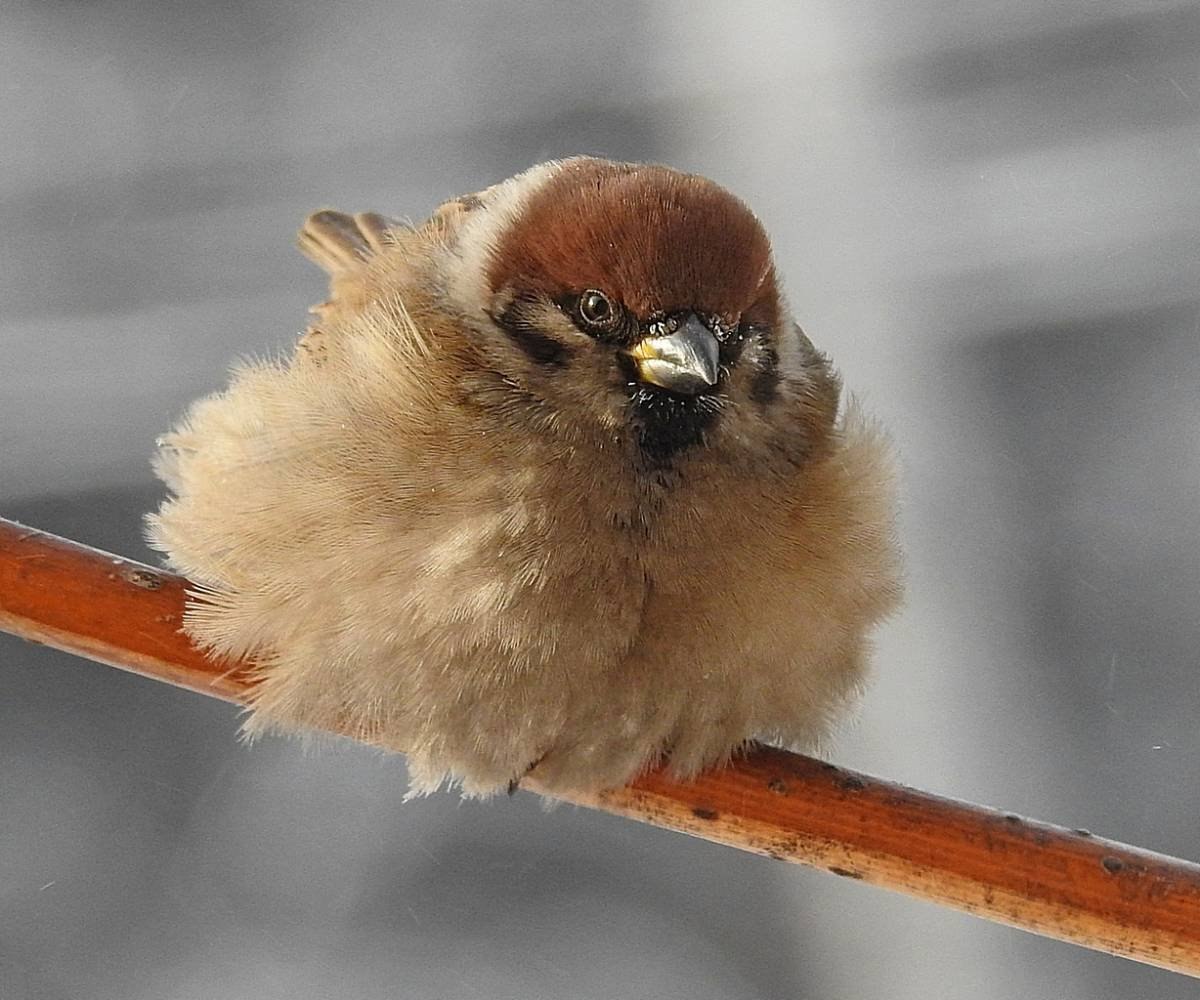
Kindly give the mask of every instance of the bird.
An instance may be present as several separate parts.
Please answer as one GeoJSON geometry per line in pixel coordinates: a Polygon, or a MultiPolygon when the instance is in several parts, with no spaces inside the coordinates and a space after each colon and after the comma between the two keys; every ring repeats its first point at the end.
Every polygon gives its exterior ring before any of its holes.
{"type": "Polygon", "coordinates": [[[855,399],[843,399],[840,376],[799,326],[781,292],[770,240],[747,204],[712,180],[664,166],[580,156],[542,163],[475,193],[447,200],[422,222],[322,209],[305,221],[298,247],[329,274],[330,292],[289,355],[240,362],[224,389],[196,402],[159,443],[154,462],[168,495],[147,520],[147,539],[195,584],[183,625],[193,642],[213,656],[242,658],[254,668],[244,735],[339,733],[406,756],[412,794],[453,787],[466,797],[485,797],[529,782],[552,794],[585,794],[623,786],[657,766],[684,780],[729,761],[757,740],[800,750],[821,749],[865,686],[875,628],[896,610],[903,594],[894,461],[888,436],[855,399]]]}

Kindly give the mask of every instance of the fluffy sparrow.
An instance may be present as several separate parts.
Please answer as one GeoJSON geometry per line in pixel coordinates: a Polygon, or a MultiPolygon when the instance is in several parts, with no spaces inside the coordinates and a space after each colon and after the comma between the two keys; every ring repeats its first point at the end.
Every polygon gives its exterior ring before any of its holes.
{"type": "Polygon", "coordinates": [[[289,360],[243,364],[225,391],[199,401],[162,443],[156,467],[173,494],[149,520],[151,541],[202,588],[189,609],[185,628],[207,650],[253,660],[259,672],[246,731],[331,729],[407,754],[415,791],[458,781],[466,794],[490,794],[532,773],[543,788],[566,791],[618,786],[664,757],[680,776],[722,762],[752,738],[810,748],[862,685],[869,630],[897,604],[900,589],[889,460],[878,431],[852,408],[839,410],[839,378],[794,321],[780,294],[767,235],[746,205],[710,180],[661,167],[578,158],[541,164],[475,195],[449,201],[418,227],[370,214],[315,213],[302,228],[300,248],[330,274],[332,291],[289,360]]]}

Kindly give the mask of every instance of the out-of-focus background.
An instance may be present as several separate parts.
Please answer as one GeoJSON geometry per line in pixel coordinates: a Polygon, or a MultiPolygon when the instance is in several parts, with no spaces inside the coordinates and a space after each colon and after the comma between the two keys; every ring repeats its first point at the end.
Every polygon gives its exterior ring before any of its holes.
{"type": "MultiPolygon", "coordinates": [[[[835,0],[755,5],[474,4],[7,0],[0,24],[0,513],[143,559],[139,519],[161,496],[147,465],[154,440],[195,396],[219,388],[232,358],[287,348],[325,287],[291,245],[304,214],[324,204],[419,217],[447,196],[480,188],[543,158],[577,152],[662,161],[710,175],[745,197],[768,225],[798,318],[892,431],[902,455],[911,592],[907,610],[881,634],[877,680],[832,755],[846,765],[1191,858],[1200,857],[1200,14],[1197,4],[1104,0],[1086,3],[835,0]]],[[[570,807],[546,813],[532,796],[472,805],[444,796],[404,804],[404,762],[349,745],[311,757],[287,741],[240,746],[235,708],[0,636],[0,996],[7,1000],[243,998],[794,998],[1166,1000],[1196,996],[1194,983],[830,877],[570,807]]]]}

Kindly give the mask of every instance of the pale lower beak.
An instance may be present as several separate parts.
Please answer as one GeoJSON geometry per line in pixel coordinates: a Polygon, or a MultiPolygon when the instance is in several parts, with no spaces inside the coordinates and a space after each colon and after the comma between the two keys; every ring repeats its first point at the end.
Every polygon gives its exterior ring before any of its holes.
{"type": "Polygon", "coordinates": [[[627,352],[634,360],[639,378],[643,381],[683,394],[696,394],[716,384],[719,372],[719,344],[712,332],[694,315],[689,315],[681,328],[667,336],[645,338],[627,352]]]}

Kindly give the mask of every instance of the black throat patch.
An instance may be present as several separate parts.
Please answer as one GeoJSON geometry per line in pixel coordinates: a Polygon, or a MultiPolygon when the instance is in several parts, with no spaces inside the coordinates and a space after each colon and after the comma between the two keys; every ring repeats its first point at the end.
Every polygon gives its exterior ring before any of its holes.
{"type": "Polygon", "coordinates": [[[631,426],[641,454],[651,466],[658,467],[668,464],[683,452],[703,443],[706,433],[715,425],[722,407],[720,398],[709,393],[696,396],[678,395],[662,389],[639,385],[632,389],[630,404],[631,426]]]}

